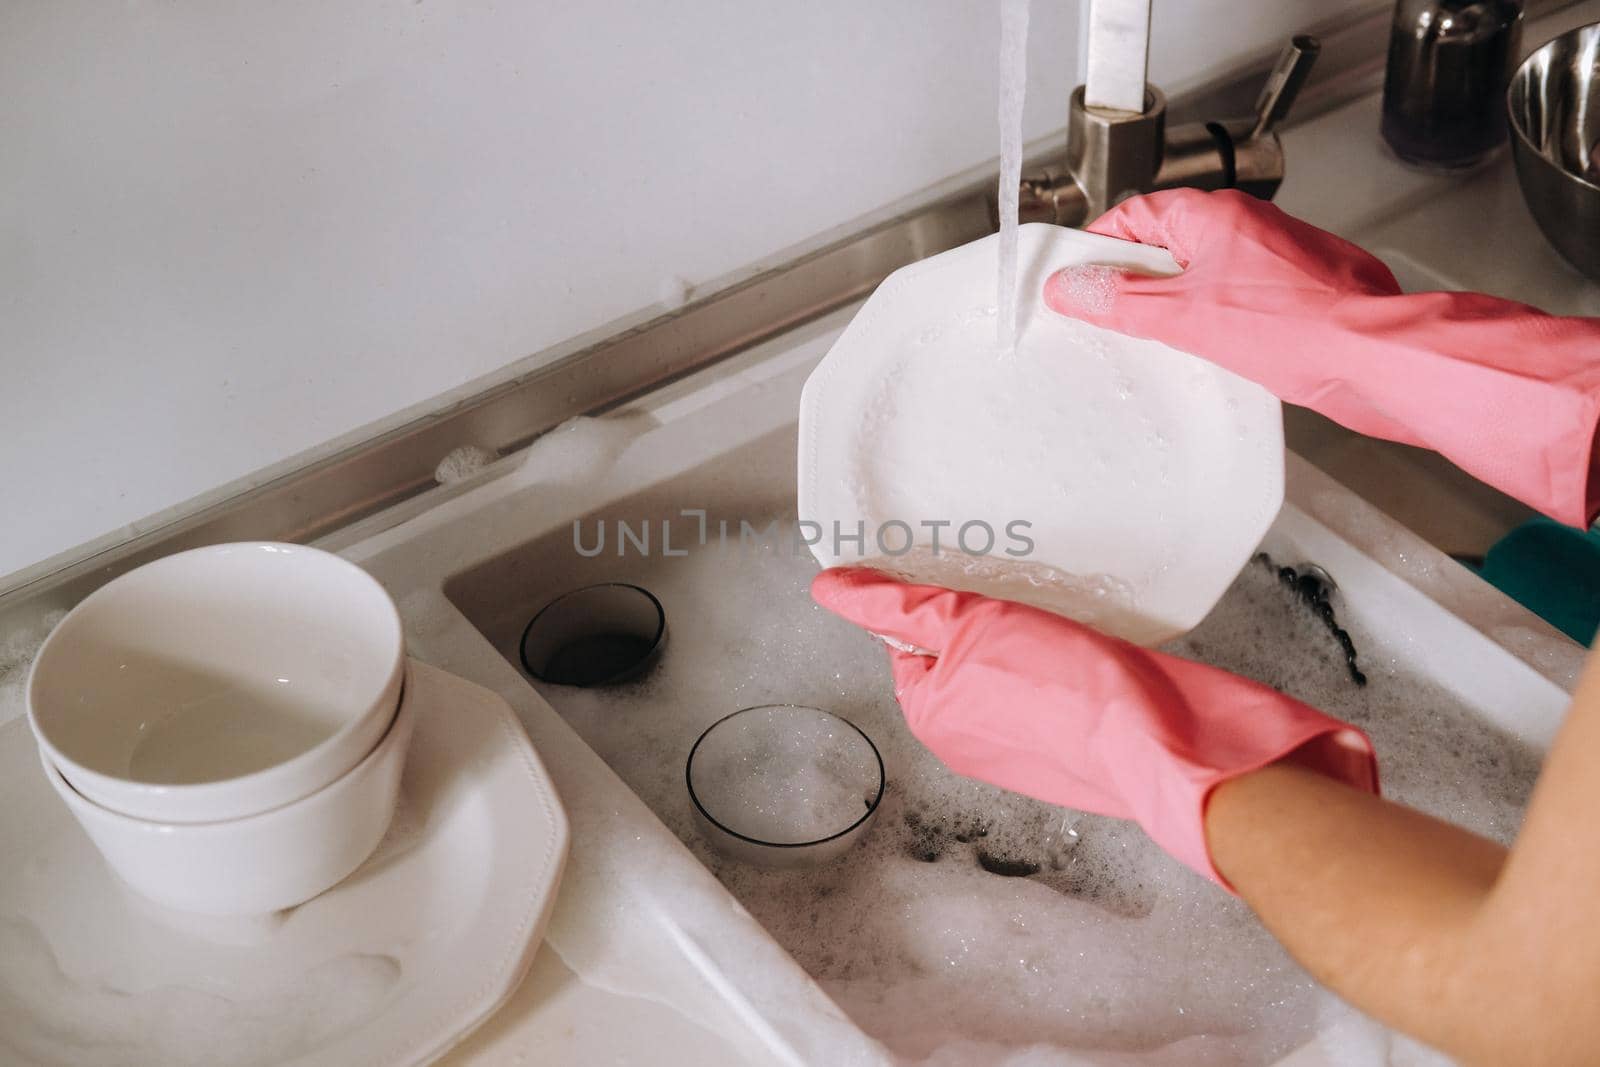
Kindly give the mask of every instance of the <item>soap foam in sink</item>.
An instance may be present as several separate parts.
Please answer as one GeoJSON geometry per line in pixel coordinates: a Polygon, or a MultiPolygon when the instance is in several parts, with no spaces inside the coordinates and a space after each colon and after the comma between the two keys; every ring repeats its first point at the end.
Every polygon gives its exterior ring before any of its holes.
{"type": "MultiPolygon", "coordinates": [[[[640,583],[661,598],[671,621],[673,640],[653,675],[608,691],[541,686],[544,695],[855,1021],[905,1061],[950,1064],[1246,1065],[1271,1063],[1310,1039],[1328,1011],[1329,996],[1292,961],[1243,904],[1166,856],[1132,823],[1061,809],[953,775],[912,737],[895,702],[882,644],[815,605],[807,593],[816,565],[783,545],[741,550],[711,544],[682,558],[607,560],[609,578],[640,583]],[[784,701],[826,708],[861,726],[882,752],[890,782],[872,832],[832,864],[800,871],[748,867],[710,850],[694,827],[682,777],[689,747],[711,722],[740,707],[784,701]]],[[[1264,567],[1248,567],[1206,622],[1170,650],[1253,676],[1367,728],[1378,746],[1387,793],[1503,841],[1513,835],[1538,766],[1535,754],[1482,721],[1443,689],[1409,675],[1355,626],[1370,684],[1357,689],[1328,630],[1264,567]]]]}
{"type": "Polygon", "coordinates": [[[535,440],[526,451],[520,467],[523,476],[547,484],[582,485],[601,478],[638,437],[659,425],[655,417],[645,411],[601,416],[575,416],[553,428],[535,440]]]}
{"type": "Polygon", "coordinates": [[[882,775],[873,748],[845,723],[813,709],[776,706],[749,709],[724,721],[705,735],[697,746],[691,776],[697,799],[708,814],[724,828],[757,841],[779,844],[801,844],[822,841],[857,824],[879,797],[882,775]]]}

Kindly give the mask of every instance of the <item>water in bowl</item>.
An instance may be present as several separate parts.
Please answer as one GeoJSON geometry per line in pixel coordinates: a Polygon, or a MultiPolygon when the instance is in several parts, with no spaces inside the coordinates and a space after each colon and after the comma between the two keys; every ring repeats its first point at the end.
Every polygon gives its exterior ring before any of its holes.
{"type": "Polygon", "coordinates": [[[211,782],[253,773],[286,761],[318,745],[335,731],[336,719],[305,706],[291,676],[251,683],[198,675],[167,665],[172,690],[189,696],[151,714],[140,726],[140,736],[128,754],[127,777],[140,782],[172,785],[211,782]]]}

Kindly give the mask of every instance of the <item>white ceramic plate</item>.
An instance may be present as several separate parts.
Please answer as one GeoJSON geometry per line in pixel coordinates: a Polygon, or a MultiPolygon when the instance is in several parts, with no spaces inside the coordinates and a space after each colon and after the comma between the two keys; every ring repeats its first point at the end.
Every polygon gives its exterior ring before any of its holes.
{"type": "Polygon", "coordinates": [[[799,515],[818,524],[812,550],[822,564],[871,563],[920,581],[1003,596],[1070,615],[1137,642],[1154,644],[1190,629],[1215,605],[1274,519],[1284,498],[1281,405],[1268,391],[1219,367],[1162,345],[1105,331],[1050,312],[1040,299],[1045,278],[1062,267],[1101,264],[1169,275],[1177,268],[1166,251],[1054,226],[1030,223],[1019,230],[1020,337],[1014,352],[1001,354],[995,339],[997,237],[985,238],[899,270],[880,285],[806,382],[800,412],[799,515]]]}
{"type": "Polygon", "coordinates": [[[393,825],[375,854],[346,881],[298,908],[264,920],[202,920],[158,911],[120,886],[43,777],[33,739],[21,719],[0,729],[0,1062],[57,1067],[316,1065],[419,1065],[436,1059],[499,1006],[524,976],[548,918],[566,853],[567,823],[551,783],[511,709],[491,691],[415,662],[409,682],[423,697],[393,825]]]}

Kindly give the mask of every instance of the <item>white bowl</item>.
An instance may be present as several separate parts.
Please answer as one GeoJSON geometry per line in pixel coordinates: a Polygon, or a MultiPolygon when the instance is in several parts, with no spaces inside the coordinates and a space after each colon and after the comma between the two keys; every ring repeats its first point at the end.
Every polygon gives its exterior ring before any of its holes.
{"type": "Polygon", "coordinates": [[[49,781],[115,873],[133,890],[162,906],[179,911],[218,916],[259,915],[298,905],[332,887],[358,868],[382,840],[394,812],[406,751],[417,719],[416,700],[403,698],[387,732],[364,760],[324,789],[271,811],[233,820],[203,823],[166,823],[138,819],[97,806],[74,789],[42,750],[40,758],[49,781]]]}
{"type": "Polygon", "coordinates": [[[1156,645],[1197,625],[1235,578],[1280,510],[1285,479],[1281,406],[1271,392],[1220,367],[1155,342],[1131,338],[1056,314],[1041,304],[1045,280],[1058,269],[1078,266],[1086,300],[1104,299],[1105,266],[1172,275],[1178,267],[1165,250],[1043,224],[1020,226],[1018,245],[1020,332],[1014,352],[998,351],[995,309],[998,237],[984,238],[898,270],[880,285],[809,377],[802,393],[799,427],[798,517],[816,524],[810,548],[822,565],[869,565],[921,582],[1030,603],[1139,643],[1156,645]]]}
{"type": "Polygon", "coordinates": [[[398,612],[382,585],[360,568],[320,549],[276,543],[237,543],[194,549],[151,562],[108,583],[80,603],[49,636],[35,660],[28,682],[29,719],[42,750],[79,793],[104,808],[144,819],[173,822],[212,822],[259,813],[307,796],[343,775],[369,752],[392,721],[404,672],[404,640],[398,612]]]}

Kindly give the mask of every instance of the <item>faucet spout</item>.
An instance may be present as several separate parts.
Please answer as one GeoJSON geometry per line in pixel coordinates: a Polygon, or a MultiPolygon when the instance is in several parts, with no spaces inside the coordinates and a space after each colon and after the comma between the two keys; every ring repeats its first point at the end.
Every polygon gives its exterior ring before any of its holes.
{"type": "Polygon", "coordinates": [[[1071,96],[1068,125],[1068,144],[1064,164],[1023,175],[1018,218],[1076,227],[1096,218],[1128,197],[1155,190],[1180,187],[1208,189],[1236,188],[1263,199],[1273,198],[1285,174],[1284,152],[1276,128],[1288,113],[1321,48],[1315,36],[1298,35],[1285,47],[1263,85],[1254,114],[1240,119],[1187,124],[1169,130],[1166,125],[1166,99],[1159,89],[1147,84],[1143,112],[1096,108],[1085,103],[1085,87],[1079,86],[1071,96]]]}

